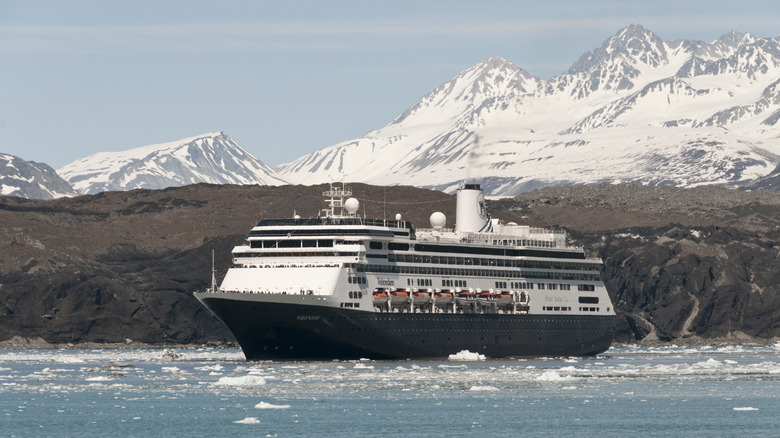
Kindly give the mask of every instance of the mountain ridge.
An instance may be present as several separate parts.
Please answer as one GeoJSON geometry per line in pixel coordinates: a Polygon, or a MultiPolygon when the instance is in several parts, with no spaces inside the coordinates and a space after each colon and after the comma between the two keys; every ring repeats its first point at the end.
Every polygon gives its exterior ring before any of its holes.
{"type": "Polygon", "coordinates": [[[547,80],[539,79],[513,63],[497,56],[488,56],[429,92],[388,124],[359,137],[321,149],[275,167],[265,165],[221,131],[180,140],[116,152],[102,152],[72,162],[58,170],[78,193],[178,186],[200,182],[223,184],[315,184],[338,180],[387,185],[411,184],[452,193],[462,182],[480,182],[490,196],[512,196],[543,186],[632,182],[651,185],[748,187],[780,166],[780,124],[780,40],[731,31],[710,43],[681,39],[667,42],[639,24],[629,25],[577,59],[565,73],[547,80]]]}
{"type": "Polygon", "coordinates": [[[27,161],[13,155],[0,153],[0,195],[39,199],[51,199],[66,196],[73,196],[77,194],[66,180],[61,178],[48,164],[31,161],[27,161]]]}
{"type": "Polygon", "coordinates": [[[266,184],[275,185],[287,183],[275,171],[250,154],[224,133],[220,131],[160,144],[151,145],[118,152],[102,152],[77,160],[66,165],[57,171],[81,194],[90,194],[111,190],[129,190],[137,188],[159,189],[202,182],[220,184],[266,184]]]}
{"type": "Polygon", "coordinates": [[[763,38],[732,31],[711,43],[692,40],[665,41],[639,24],[623,28],[597,48],[584,54],[563,74],[544,82],[496,55],[488,57],[436,88],[383,128],[369,132],[365,136],[326,147],[275,168],[292,183],[322,183],[336,176],[348,180],[379,184],[402,184],[412,180],[418,186],[452,192],[462,181],[478,179],[491,195],[510,196],[545,185],[613,183],[669,184],[687,187],[711,183],[735,188],[768,174],[780,164],[780,148],[773,141],[780,133],[775,124],[780,117],[780,99],[777,92],[780,75],[780,46],[776,38],[763,38]]]}

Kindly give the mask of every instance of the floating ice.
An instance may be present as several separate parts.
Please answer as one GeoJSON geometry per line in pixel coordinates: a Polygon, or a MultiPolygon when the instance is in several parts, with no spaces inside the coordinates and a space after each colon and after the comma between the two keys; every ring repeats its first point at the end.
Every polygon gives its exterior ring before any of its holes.
{"type": "Polygon", "coordinates": [[[486,356],[478,353],[473,353],[467,350],[463,350],[455,354],[448,355],[448,360],[453,361],[486,361],[486,356]]]}
{"type": "Polygon", "coordinates": [[[558,371],[552,370],[545,370],[541,375],[536,378],[537,381],[545,381],[549,382],[564,381],[570,380],[574,379],[570,376],[561,376],[558,371]]]}
{"type": "Polygon", "coordinates": [[[246,375],[248,376],[230,377],[222,377],[216,382],[214,382],[214,385],[221,386],[258,386],[265,385],[266,381],[262,377],[256,376],[246,375]]]}
{"type": "Polygon", "coordinates": [[[710,358],[707,361],[695,363],[694,366],[705,368],[716,368],[722,365],[720,361],[710,358]]]}
{"type": "Polygon", "coordinates": [[[98,376],[94,377],[90,377],[85,379],[87,381],[112,381],[113,379],[109,377],[105,376],[98,376]]]}
{"type": "Polygon", "coordinates": [[[243,424],[260,424],[260,420],[255,417],[247,417],[241,420],[234,421],[234,423],[243,424]]]}
{"type": "Polygon", "coordinates": [[[366,365],[363,363],[356,363],[353,368],[354,369],[363,369],[370,370],[374,369],[374,366],[372,365],[366,365]]]}
{"type": "Polygon", "coordinates": [[[261,402],[256,405],[255,404],[255,408],[260,409],[286,409],[290,408],[290,405],[276,405],[265,402],[261,402]]]}
{"type": "Polygon", "coordinates": [[[214,365],[197,367],[193,368],[196,370],[203,371],[213,371],[217,372],[222,371],[224,367],[220,364],[216,364],[214,365]]]}
{"type": "Polygon", "coordinates": [[[473,391],[496,391],[500,390],[496,387],[492,386],[480,386],[474,385],[476,386],[473,386],[468,390],[473,391]]]}
{"type": "Polygon", "coordinates": [[[758,411],[759,409],[760,408],[750,407],[734,407],[733,410],[736,411],[758,411]]]}

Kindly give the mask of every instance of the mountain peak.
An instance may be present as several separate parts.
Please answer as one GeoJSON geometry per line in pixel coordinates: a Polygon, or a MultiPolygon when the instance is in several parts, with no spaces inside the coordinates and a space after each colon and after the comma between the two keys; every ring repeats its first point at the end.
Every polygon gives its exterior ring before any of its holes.
{"type": "Polygon", "coordinates": [[[15,196],[32,199],[51,199],[66,196],[73,196],[77,194],[70,185],[63,179],[48,165],[31,161],[27,161],[12,155],[0,153],[0,195],[7,196],[15,196]]]}
{"type": "Polygon", "coordinates": [[[644,184],[690,186],[710,184],[737,186],[767,173],[780,164],[780,150],[775,141],[780,135],[780,50],[776,39],[760,39],[745,45],[752,37],[734,32],[721,39],[742,46],[727,57],[700,55],[711,45],[693,40],[664,41],[645,27],[635,24],[620,29],[599,47],[583,55],[568,72],[545,81],[534,78],[515,65],[497,56],[487,57],[429,93],[394,122],[363,137],[337,144],[278,167],[281,174],[297,183],[328,182],[328,175],[338,170],[354,181],[384,184],[412,184],[452,192],[464,178],[478,178],[488,194],[508,196],[540,186],[624,181],[644,184]]]}
{"type": "Polygon", "coordinates": [[[101,152],[68,164],[58,171],[79,193],[95,193],[108,190],[130,190],[136,188],[157,189],[203,182],[221,184],[264,184],[273,185],[286,183],[275,171],[251,155],[222,131],[218,131],[171,142],[146,146],[119,152],[101,152]]]}
{"type": "Polygon", "coordinates": [[[662,40],[652,32],[638,24],[632,24],[620,30],[613,36],[605,41],[600,48],[585,53],[566,73],[573,74],[588,72],[600,67],[609,62],[625,62],[632,65],[643,64],[653,67],[657,67],[667,61],[667,53],[662,40]]]}
{"type": "Polygon", "coordinates": [[[649,39],[656,37],[654,33],[646,28],[640,24],[633,24],[633,23],[621,29],[616,33],[614,37],[610,39],[629,40],[638,38],[649,39]]]}
{"type": "Polygon", "coordinates": [[[478,107],[482,107],[486,101],[494,101],[496,97],[530,92],[535,89],[538,80],[533,76],[513,63],[497,56],[489,56],[471,67],[465,70],[424,97],[418,103],[396,119],[391,124],[409,123],[412,119],[421,120],[428,124],[433,120],[454,120],[478,107]],[[452,109],[452,113],[444,113],[439,109],[444,106],[448,106],[452,109]]]}
{"type": "Polygon", "coordinates": [[[474,66],[476,68],[482,67],[483,68],[498,68],[503,67],[508,64],[516,67],[514,64],[508,61],[501,57],[495,55],[491,55],[483,59],[474,66]]]}
{"type": "Polygon", "coordinates": [[[751,42],[756,39],[748,33],[739,32],[735,30],[731,30],[731,31],[721,36],[717,41],[727,45],[735,47],[739,45],[743,44],[747,42],[751,42]]]}

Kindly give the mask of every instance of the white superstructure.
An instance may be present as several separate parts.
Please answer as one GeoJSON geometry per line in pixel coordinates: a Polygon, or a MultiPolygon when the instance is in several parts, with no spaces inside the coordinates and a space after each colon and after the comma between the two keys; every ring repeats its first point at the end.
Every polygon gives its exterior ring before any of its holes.
{"type": "Polygon", "coordinates": [[[570,315],[614,315],[614,310],[600,276],[601,260],[586,258],[582,248],[567,246],[564,232],[535,228],[491,219],[485,207],[484,198],[478,185],[467,185],[458,191],[455,229],[446,228],[447,217],[438,212],[431,216],[431,228],[415,230],[408,222],[401,220],[373,220],[356,216],[359,203],[346,188],[331,185],[330,189],[324,192],[328,205],[320,218],[263,220],[251,230],[245,244],[233,248],[233,265],[228,271],[219,289],[223,292],[282,295],[301,295],[317,300],[317,304],[370,312],[479,313],[514,313],[570,315]]]}

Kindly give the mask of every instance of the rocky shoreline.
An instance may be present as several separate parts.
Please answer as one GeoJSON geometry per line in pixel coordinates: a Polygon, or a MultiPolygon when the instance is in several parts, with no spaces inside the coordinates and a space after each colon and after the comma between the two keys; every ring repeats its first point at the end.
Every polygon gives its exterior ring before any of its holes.
{"type": "MultiPolygon", "coordinates": [[[[143,349],[169,351],[174,355],[182,351],[206,348],[217,349],[231,349],[240,348],[236,342],[211,342],[203,344],[153,344],[131,341],[119,343],[115,342],[105,343],[88,342],[78,343],[50,343],[41,338],[25,338],[16,336],[11,339],[0,342],[0,350],[60,350],[107,349],[120,350],[143,349]]],[[[712,347],[716,348],[727,347],[753,347],[780,346],[780,336],[767,339],[751,337],[741,334],[734,334],[731,336],[708,339],[697,337],[678,338],[673,341],[645,340],[633,342],[613,342],[612,347],[645,347],[660,348],[683,347],[712,347]]]]}
{"type": "Polygon", "coordinates": [[[153,344],[128,340],[125,342],[109,342],[105,343],[93,342],[67,343],[50,343],[40,337],[32,338],[26,338],[19,336],[14,336],[13,338],[4,341],[0,341],[0,350],[39,350],[80,349],[143,349],[166,350],[189,350],[203,348],[239,348],[238,344],[234,342],[215,342],[188,344],[153,344]]]}

